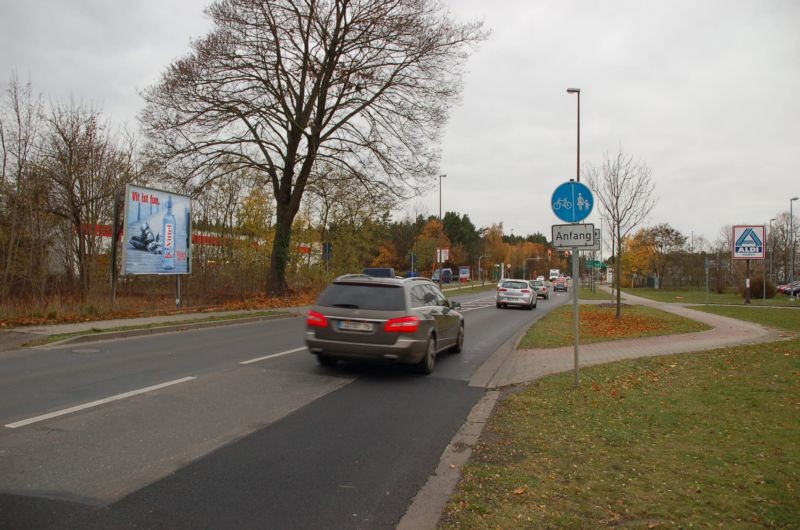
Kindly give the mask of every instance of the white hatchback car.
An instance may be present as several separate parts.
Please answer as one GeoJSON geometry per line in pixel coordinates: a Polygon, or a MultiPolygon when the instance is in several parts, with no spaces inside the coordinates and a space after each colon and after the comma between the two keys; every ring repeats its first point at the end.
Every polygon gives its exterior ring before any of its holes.
{"type": "Polygon", "coordinates": [[[496,307],[499,308],[510,306],[517,306],[526,308],[530,310],[536,308],[538,299],[537,294],[531,287],[528,281],[519,279],[505,279],[498,285],[496,300],[496,307]]]}

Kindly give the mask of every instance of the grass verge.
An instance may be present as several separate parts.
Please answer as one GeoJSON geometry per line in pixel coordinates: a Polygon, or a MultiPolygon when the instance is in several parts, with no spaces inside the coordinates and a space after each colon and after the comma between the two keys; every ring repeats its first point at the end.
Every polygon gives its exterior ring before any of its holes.
{"type": "Polygon", "coordinates": [[[745,320],[767,326],[789,331],[800,332],[800,308],[796,309],[786,308],[765,308],[742,306],[737,307],[733,306],[728,307],[722,306],[697,306],[691,308],[698,310],[719,315],[745,320]]]}
{"type": "MultiPolygon", "coordinates": [[[[658,301],[672,303],[690,303],[705,304],[707,299],[705,289],[672,290],[647,288],[624,288],[622,292],[658,301]]],[[[762,299],[759,293],[752,293],[751,300],[751,305],[795,307],[799,304],[790,301],[788,296],[778,294],[772,298],[762,299]]],[[[743,305],[745,301],[741,295],[734,293],[717,293],[709,290],[708,297],[708,304],[743,305]]]]}
{"type": "Polygon", "coordinates": [[[612,300],[612,297],[610,293],[597,288],[594,291],[588,287],[581,287],[579,295],[579,300],[612,300]]]}
{"type": "MultiPolygon", "coordinates": [[[[580,340],[583,344],[631,338],[694,332],[710,329],[707,325],[669,313],[645,306],[623,306],[622,311],[622,319],[616,320],[616,307],[610,303],[600,305],[580,305],[580,340]]],[[[551,312],[531,327],[517,346],[522,349],[563,347],[574,343],[572,306],[564,305],[551,312]]]]}
{"type": "Polygon", "coordinates": [[[621,362],[583,369],[581,389],[571,390],[572,374],[547,377],[500,401],[469,463],[463,469],[461,482],[446,509],[440,528],[595,528],[614,525],[635,528],[677,527],[768,528],[797,528],[800,509],[800,363],[800,340],[796,340],[621,362]]]}

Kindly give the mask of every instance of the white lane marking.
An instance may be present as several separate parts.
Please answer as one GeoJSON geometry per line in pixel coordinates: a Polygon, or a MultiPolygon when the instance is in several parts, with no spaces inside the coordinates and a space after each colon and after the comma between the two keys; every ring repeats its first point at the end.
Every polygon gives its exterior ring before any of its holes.
{"type": "Polygon", "coordinates": [[[20,427],[43,421],[64,415],[94,407],[101,405],[170,386],[197,379],[193,376],[183,378],[151,386],[86,403],[69,408],[34,417],[5,425],[5,427],[14,429],[20,427]]]}
{"type": "Polygon", "coordinates": [[[304,347],[297,348],[290,350],[261,357],[240,362],[240,364],[244,365],[253,363],[294,353],[306,349],[305,345],[304,347]]]}

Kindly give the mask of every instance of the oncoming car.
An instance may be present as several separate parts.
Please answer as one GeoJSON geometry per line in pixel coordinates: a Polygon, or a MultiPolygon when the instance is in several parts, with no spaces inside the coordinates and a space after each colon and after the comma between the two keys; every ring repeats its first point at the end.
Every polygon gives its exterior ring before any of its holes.
{"type": "Polygon", "coordinates": [[[566,279],[562,277],[560,277],[554,282],[553,287],[554,292],[559,291],[567,292],[568,290],[568,284],[566,279]]]}
{"type": "Polygon", "coordinates": [[[413,364],[419,373],[430,374],[433,370],[436,356],[443,351],[462,352],[464,339],[464,321],[458,302],[450,301],[434,283],[425,278],[384,278],[354,274],[339,277],[324,290],[308,313],[306,322],[305,341],[308,348],[322,366],[331,367],[341,360],[389,362],[413,364]]]}
{"type": "Polygon", "coordinates": [[[517,279],[506,279],[499,283],[496,298],[496,307],[500,308],[512,306],[524,307],[528,309],[533,309],[537,307],[537,303],[538,297],[527,280],[517,279]]]}

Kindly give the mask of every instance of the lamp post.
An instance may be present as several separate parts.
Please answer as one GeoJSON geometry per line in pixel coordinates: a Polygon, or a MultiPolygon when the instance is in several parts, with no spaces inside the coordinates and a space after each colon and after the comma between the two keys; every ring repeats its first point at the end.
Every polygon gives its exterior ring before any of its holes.
{"type": "Polygon", "coordinates": [[[566,93],[573,93],[577,94],[577,141],[576,176],[576,181],[580,183],[580,94],[581,90],[578,88],[568,88],[566,93]]]}
{"type": "Polygon", "coordinates": [[[532,257],[526,258],[525,259],[523,266],[523,279],[528,279],[526,278],[527,270],[527,261],[531,260],[535,260],[537,261],[537,263],[540,258],[537,255],[536,257],[532,257]]]}
{"type": "Polygon", "coordinates": [[[478,273],[483,285],[485,285],[485,282],[482,275],[481,262],[482,258],[488,257],[485,255],[480,255],[478,261],[478,273]]]}
{"type": "Polygon", "coordinates": [[[443,231],[442,212],[442,179],[448,176],[445,174],[439,174],[439,224],[440,222],[439,231],[439,237],[437,238],[436,259],[436,267],[439,273],[438,283],[441,288],[443,284],[442,271],[443,263],[441,263],[441,235],[443,231]]]}
{"type": "Polygon", "coordinates": [[[794,288],[794,266],[795,246],[795,242],[793,212],[793,202],[799,199],[797,196],[790,199],[790,216],[789,220],[790,230],[790,277],[789,281],[790,291],[790,300],[795,297],[794,288]]]}
{"type": "MultiPolygon", "coordinates": [[[[580,387],[579,370],[579,279],[579,258],[576,250],[572,248],[572,274],[574,337],[575,338],[574,349],[574,388],[580,387]]],[[[576,168],[576,181],[580,183],[580,94],[581,90],[578,88],[568,88],[566,93],[573,94],[577,94],[577,145],[576,168]]]]}
{"type": "Polygon", "coordinates": [[[769,222],[769,229],[770,231],[767,238],[772,240],[771,250],[769,255],[770,269],[770,277],[775,285],[774,263],[774,259],[773,255],[775,250],[775,241],[774,236],[772,230],[772,224],[777,218],[771,218],[769,222]]]}

